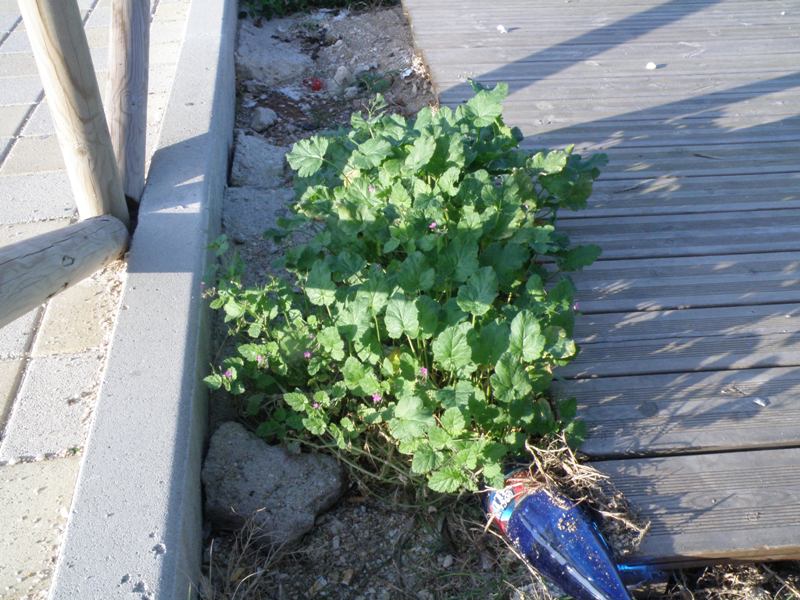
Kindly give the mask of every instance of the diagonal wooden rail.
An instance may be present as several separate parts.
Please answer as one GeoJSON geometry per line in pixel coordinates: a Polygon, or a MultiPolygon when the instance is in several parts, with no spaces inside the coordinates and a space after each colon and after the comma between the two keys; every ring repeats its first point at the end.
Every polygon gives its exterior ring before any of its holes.
{"type": "Polygon", "coordinates": [[[78,5],[75,0],[19,0],[19,5],[48,102],[81,222],[53,233],[43,235],[0,249],[0,327],[120,256],[127,249],[130,220],[126,198],[138,203],[144,185],[145,144],[150,0],[114,0],[112,4],[111,57],[108,109],[111,131],[107,122],[78,5]]]}
{"type": "Polygon", "coordinates": [[[578,243],[598,243],[606,251],[600,261],[575,277],[582,313],[575,330],[583,349],[578,361],[563,371],[557,393],[577,397],[590,433],[584,448],[654,524],[635,560],[676,566],[721,559],[800,558],[800,166],[800,73],[796,61],[800,40],[800,13],[796,3],[740,0],[662,0],[554,1],[404,0],[418,49],[424,54],[443,103],[454,105],[471,95],[466,76],[484,83],[509,82],[506,121],[523,129],[528,148],[576,145],[578,152],[605,151],[611,158],[587,210],[563,216],[560,226],[578,243]]]}

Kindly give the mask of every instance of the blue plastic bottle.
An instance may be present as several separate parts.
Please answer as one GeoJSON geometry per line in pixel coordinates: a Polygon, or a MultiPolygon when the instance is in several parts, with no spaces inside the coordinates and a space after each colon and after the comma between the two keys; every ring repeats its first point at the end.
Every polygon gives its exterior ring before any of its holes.
{"type": "Polygon", "coordinates": [[[610,555],[607,546],[600,536],[594,524],[579,506],[564,496],[542,489],[533,489],[524,483],[529,477],[526,469],[509,475],[505,489],[488,492],[485,501],[486,512],[513,545],[535,569],[577,600],[632,600],[610,555]]]}

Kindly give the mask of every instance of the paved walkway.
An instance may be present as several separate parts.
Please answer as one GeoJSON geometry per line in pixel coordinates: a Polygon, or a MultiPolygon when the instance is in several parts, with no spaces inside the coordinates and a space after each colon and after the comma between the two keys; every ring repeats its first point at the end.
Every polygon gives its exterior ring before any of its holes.
{"type": "MultiPolygon", "coordinates": [[[[103,374],[110,335],[116,318],[125,271],[124,262],[120,260],[0,330],[0,549],[0,598],[45,598],[68,517],[73,491],[103,374]]],[[[0,246],[70,224],[76,219],[76,211],[33,58],[15,0],[0,0],[0,246]]],[[[152,0],[150,91],[148,101],[148,158],[155,146],[174,77],[190,0],[152,0]]],[[[79,0],[101,91],[104,87],[111,4],[109,0],[79,0]]]]}
{"type": "Polygon", "coordinates": [[[562,372],[557,392],[577,398],[590,432],[583,450],[596,457],[625,459],[598,463],[653,522],[637,559],[675,564],[719,558],[766,559],[800,557],[800,335],[800,205],[798,157],[800,7],[796,1],[690,0],[559,0],[486,2],[482,0],[405,0],[416,42],[425,56],[443,102],[452,105],[472,95],[465,76],[486,84],[507,81],[511,92],[504,109],[508,124],[522,128],[527,148],[576,146],[580,152],[606,151],[610,158],[586,210],[562,215],[560,226],[578,243],[597,243],[604,251],[600,261],[574,277],[582,314],[575,325],[582,355],[562,372]]]}

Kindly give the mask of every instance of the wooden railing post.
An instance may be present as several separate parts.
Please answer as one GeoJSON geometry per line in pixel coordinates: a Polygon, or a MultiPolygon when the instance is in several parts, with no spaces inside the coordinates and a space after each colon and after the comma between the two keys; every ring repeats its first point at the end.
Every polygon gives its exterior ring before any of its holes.
{"type": "Polygon", "coordinates": [[[147,115],[149,48],[150,0],[113,0],[110,40],[109,75],[105,101],[107,119],[124,193],[128,199],[136,202],[140,200],[144,188],[147,115]]]}
{"type": "Polygon", "coordinates": [[[72,189],[81,219],[110,213],[128,226],[129,216],[105,117],[100,94],[79,10],[75,0],[18,0],[19,5],[50,109],[72,189]]]}
{"type": "Polygon", "coordinates": [[[92,218],[10,245],[0,247],[0,328],[59,292],[87,277],[111,261],[120,257],[127,247],[128,239],[128,229],[116,218],[107,215],[92,218]]]}

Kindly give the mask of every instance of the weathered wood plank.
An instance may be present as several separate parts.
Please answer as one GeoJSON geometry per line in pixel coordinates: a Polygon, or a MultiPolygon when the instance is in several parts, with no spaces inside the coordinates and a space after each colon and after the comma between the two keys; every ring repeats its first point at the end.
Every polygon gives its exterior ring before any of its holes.
{"type": "Polygon", "coordinates": [[[125,196],[134,201],[139,202],[145,183],[145,148],[146,144],[149,52],[150,0],[112,0],[112,19],[110,36],[109,71],[106,99],[106,113],[112,142],[125,196]]]}
{"type": "Polygon", "coordinates": [[[601,314],[580,314],[576,321],[575,335],[577,340],[585,349],[595,342],[607,342],[622,343],[631,341],[700,338],[707,336],[736,336],[743,337],[773,334],[787,334],[800,330],[800,306],[793,304],[776,304],[735,307],[717,307],[713,308],[601,314]]]}
{"type": "Polygon", "coordinates": [[[653,525],[639,550],[631,560],[674,566],[702,563],[717,559],[761,560],[796,559],[800,552],[800,449],[788,449],[689,456],[596,462],[595,466],[612,477],[615,484],[653,525]]]}
{"type": "Polygon", "coordinates": [[[720,211],[774,209],[797,207],[800,199],[800,173],[790,173],[775,177],[764,177],[760,175],[732,175],[724,177],[704,177],[682,178],[671,176],[664,176],[625,181],[602,180],[596,183],[593,194],[589,201],[589,208],[579,212],[562,211],[559,220],[578,218],[610,217],[653,214],[700,214],[720,211]]]}
{"type": "Polygon", "coordinates": [[[569,235],[574,244],[598,244],[602,249],[601,259],[712,255],[717,254],[740,254],[758,252],[800,250],[800,210],[771,210],[727,212],[700,215],[623,216],[625,217],[566,219],[560,223],[560,230],[569,235]]]}
{"type": "Polygon", "coordinates": [[[688,373],[684,372],[562,381],[554,384],[554,392],[558,398],[576,397],[580,413],[589,430],[581,450],[592,456],[653,455],[793,445],[800,433],[800,408],[796,401],[800,387],[800,367],[730,370],[688,373]]]}
{"type": "Polygon", "coordinates": [[[60,0],[19,0],[19,6],[46,96],[79,214],[84,219],[110,213],[127,225],[129,217],[104,113],[100,94],[78,6],[75,2],[60,0]]]}
{"type": "Polygon", "coordinates": [[[523,0],[491,4],[458,0],[404,0],[415,36],[444,104],[455,105],[472,96],[466,76],[486,83],[509,81],[511,93],[504,109],[505,122],[522,128],[527,149],[575,144],[579,152],[606,151],[611,158],[585,211],[561,213],[559,226],[578,243],[599,243],[606,253],[594,266],[574,275],[581,312],[575,332],[583,354],[560,374],[554,390],[561,397],[575,396],[590,432],[583,449],[595,457],[688,453],[693,455],[598,462],[654,523],[638,557],[642,560],[671,566],[716,559],[771,559],[800,557],[800,449],[773,449],[800,445],[800,229],[800,172],[797,149],[800,138],[800,76],[792,61],[800,35],[800,15],[792,2],[757,4],[736,0],[564,2],[544,0],[533,9],[523,0]],[[652,72],[643,67],[649,60],[662,66],[652,72]]]}
{"type": "Polygon", "coordinates": [[[578,289],[576,297],[584,313],[663,310],[683,308],[800,302],[800,252],[771,253],[699,257],[653,258],[634,260],[613,260],[599,261],[584,271],[572,275],[578,289]]]}
{"type": "Polygon", "coordinates": [[[576,338],[581,346],[581,352],[574,362],[558,371],[560,377],[583,378],[662,373],[670,373],[800,365],[800,308],[794,305],[766,305],[762,306],[731,307],[591,315],[580,315],[576,324],[576,338]]]}

